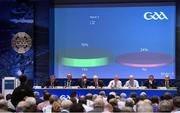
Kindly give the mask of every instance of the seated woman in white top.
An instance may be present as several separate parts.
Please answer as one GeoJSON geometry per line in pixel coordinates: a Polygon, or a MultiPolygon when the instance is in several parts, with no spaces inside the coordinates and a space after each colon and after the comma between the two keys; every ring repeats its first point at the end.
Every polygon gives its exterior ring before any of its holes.
{"type": "Polygon", "coordinates": [[[117,75],[116,74],[113,81],[112,79],[109,83],[108,88],[122,88],[122,83],[119,79],[119,76],[117,75]]]}
{"type": "Polygon", "coordinates": [[[139,86],[139,84],[137,80],[135,80],[133,75],[130,75],[128,82],[127,80],[124,86],[125,87],[134,88],[138,88],[139,86]]]}

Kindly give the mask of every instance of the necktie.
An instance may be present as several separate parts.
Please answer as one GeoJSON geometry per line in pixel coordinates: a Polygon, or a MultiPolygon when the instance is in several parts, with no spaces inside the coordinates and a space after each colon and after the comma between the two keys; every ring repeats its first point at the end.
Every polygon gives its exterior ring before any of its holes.
{"type": "Polygon", "coordinates": [[[115,88],[117,88],[117,82],[115,82],[115,88]]]}

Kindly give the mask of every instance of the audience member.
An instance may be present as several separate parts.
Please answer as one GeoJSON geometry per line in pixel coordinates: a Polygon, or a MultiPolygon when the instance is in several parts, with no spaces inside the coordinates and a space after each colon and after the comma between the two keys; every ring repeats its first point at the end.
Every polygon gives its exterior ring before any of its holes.
{"type": "Polygon", "coordinates": [[[173,113],[180,113],[180,96],[175,96],[173,99],[173,105],[174,109],[173,107],[173,113]]]}
{"type": "Polygon", "coordinates": [[[173,106],[170,101],[166,100],[164,100],[160,102],[159,105],[159,112],[171,112],[173,110],[173,106]]]}
{"type": "Polygon", "coordinates": [[[50,99],[51,94],[47,92],[46,91],[43,95],[43,97],[44,101],[38,104],[37,109],[38,111],[42,111],[44,107],[48,106],[49,105],[50,105],[49,99],[50,99]]]}
{"type": "Polygon", "coordinates": [[[19,78],[20,82],[20,86],[14,89],[13,93],[12,94],[11,101],[15,108],[19,102],[23,100],[26,96],[33,97],[34,96],[33,93],[32,88],[27,85],[26,83],[27,79],[26,75],[21,75],[19,78]]]}
{"type": "Polygon", "coordinates": [[[69,113],[70,108],[73,104],[70,100],[66,100],[66,99],[62,101],[61,106],[62,110],[61,108],[61,113],[69,113]]]}

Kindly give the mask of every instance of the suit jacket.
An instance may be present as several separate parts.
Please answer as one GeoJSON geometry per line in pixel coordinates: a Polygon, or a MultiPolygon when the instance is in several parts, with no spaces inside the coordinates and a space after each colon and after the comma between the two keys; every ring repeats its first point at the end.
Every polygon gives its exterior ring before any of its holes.
{"type": "Polygon", "coordinates": [[[45,87],[49,88],[50,86],[54,87],[55,86],[59,86],[60,85],[58,81],[56,79],[52,85],[49,79],[48,81],[45,82],[44,87],[45,87]]]}
{"type": "Polygon", "coordinates": [[[96,88],[99,87],[103,87],[104,85],[103,81],[102,80],[98,80],[98,85],[97,87],[94,81],[91,82],[91,86],[95,86],[96,88]]]}
{"type": "Polygon", "coordinates": [[[30,86],[23,84],[22,83],[19,87],[15,88],[12,94],[11,101],[14,106],[15,107],[16,107],[18,103],[24,99],[24,97],[29,96],[29,97],[33,97],[34,96],[32,88],[30,86]]]}
{"type": "Polygon", "coordinates": [[[148,88],[152,89],[156,89],[157,87],[157,83],[154,79],[152,82],[152,84],[148,81],[150,80],[146,80],[144,84],[144,86],[146,86],[148,88]]]}
{"type": "Polygon", "coordinates": [[[88,79],[85,83],[81,78],[78,82],[78,86],[80,86],[82,88],[88,88],[86,87],[90,85],[90,83],[88,79]]]}
{"type": "Polygon", "coordinates": [[[64,81],[64,86],[68,86],[68,84],[69,84],[69,86],[77,86],[77,83],[74,80],[68,81],[68,80],[64,81]],[[70,83],[70,84],[69,83],[70,83]]]}
{"type": "MultiPolygon", "coordinates": [[[[172,81],[170,79],[169,83],[169,87],[174,87],[174,85],[172,81]]],[[[165,82],[165,81],[164,79],[161,83],[161,87],[166,87],[165,82]]]]}

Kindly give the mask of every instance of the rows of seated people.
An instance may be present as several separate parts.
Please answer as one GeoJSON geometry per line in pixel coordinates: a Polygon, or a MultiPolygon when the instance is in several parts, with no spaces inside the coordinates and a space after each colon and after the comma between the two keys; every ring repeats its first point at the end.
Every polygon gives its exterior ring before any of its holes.
{"type": "Polygon", "coordinates": [[[157,112],[164,112],[179,113],[180,111],[180,96],[176,94],[177,95],[171,95],[170,93],[166,93],[160,97],[156,96],[150,97],[144,92],[143,91],[140,95],[136,95],[138,94],[132,92],[130,96],[128,98],[125,93],[117,94],[115,92],[111,92],[107,95],[104,91],[100,91],[99,94],[94,94],[89,93],[85,95],[83,95],[77,96],[79,95],[75,92],[70,93],[70,98],[65,97],[60,95],[53,95],[46,91],[43,92],[43,96],[41,97],[39,96],[39,92],[33,92],[32,87],[31,89],[27,83],[26,85],[27,78],[23,75],[19,77],[20,79],[20,86],[15,89],[12,94],[8,94],[5,99],[2,94],[1,96],[0,94],[0,112],[38,112],[48,113],[57,112],[63,113],[78,112],[88,113],[97,112],[105,113],[122,112],[152,112],[150,113],[157,112]]]}
{"type": "MultiPolygon", "coordinates": [[[[77,82],[76,81],[72,79],[72,74],[67,74],[67,80],[63,82],[65,87],[75,86],[79,86],[81,88],[87,88],[88,86],[92,86],[96,88],[101,88],[105,86],[102,80],[99,79],[97,75],[94,75],[93,77],[93,81],[89,81],[86,75],[87,74],[82,74],[82,75],[81,79],[77,82]]],[[[129,80],[123,85],[118,75],[115,75],[113,80],[110,81],[108,86],[106,87],[111,88],[120,88],[125,87],[132,88],[136,88],[140,87],[138,81],[136,80],[135,79],[133,75],[131,75],[129,76],[129,80]]],[[[145,81],[143,86],[144,86],[150,89],[156,89],[157,87],[157,82],[154,77],[153,75],[149,75],[148,80],[145,81]]],[[[56,80],[56,76],[55,75],[51,75],[49,80],[45,82],[44,87],[54,87],[59,86],[59,82],[56,80]]],[[[167,87],[167,88],[171,87],[175,87],[175,86],[168,75],[166,75],[164,79],[165,80],[161,82],[161,87],[167,87]]]]}

